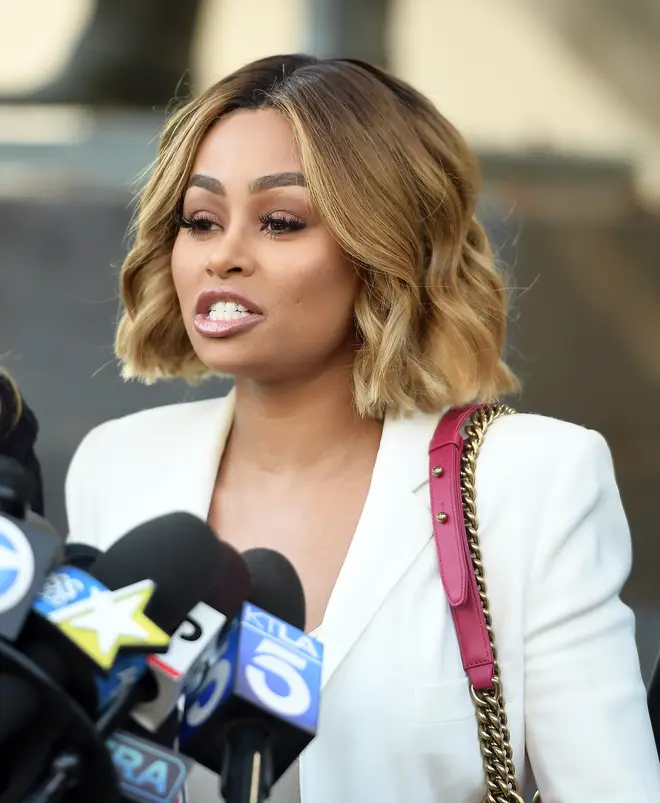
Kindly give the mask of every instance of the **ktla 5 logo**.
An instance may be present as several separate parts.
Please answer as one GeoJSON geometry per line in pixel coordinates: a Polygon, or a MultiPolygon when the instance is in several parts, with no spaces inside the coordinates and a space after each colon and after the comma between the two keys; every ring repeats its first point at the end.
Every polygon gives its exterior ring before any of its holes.
{"type": "Polygon", "coordinates": [[[258,645],[251,663],[244,667],[245,679],[256,696],[268,709],[285,717],[299,717],[309,710],[312,701],[310,690],[301,672],[305,670],[309,664],[308,660],[268,638],[264,638],[258,645]],[[271,673],[285,683],[288,690],[287,695],[282,695],[273,690],[269,684],[267,672],[271,673]]]}
{"type": "Polygon", "coordinates": [[[303,719],[318,703],[318,693],[313,694],[320,685],[321,645],[307,635],[251,605],[245,605],[241,623],[235,623],[222,646],[216,663],[210,668],[199,692],[186,714],[186,724],[193,728],[200,726],[227,698],[233,689],[236,695],[283,719],[303,719]]]}

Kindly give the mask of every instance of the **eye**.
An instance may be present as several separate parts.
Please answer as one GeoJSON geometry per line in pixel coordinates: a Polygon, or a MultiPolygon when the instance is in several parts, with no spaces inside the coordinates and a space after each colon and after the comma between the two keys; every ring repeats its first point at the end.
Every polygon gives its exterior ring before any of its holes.
{"type": "Polygon", "coordinates": [[[198,238],[223,228],[214,218],[207,213],[200,212],[193,214],[190,218],[186,218],[183,213],[179,213],[176,218],[177,225],[182,229],[186,229],[191,236],[198,238]]]}
{"type": "Polygon", "coordinates": [[[301,219],[289,214],[283,213],[271,213],[259,217],[263,225],[263,229],[268,236],[276,238],[285,234],[288,234],[305,229],[307,224],[301,219]]]}

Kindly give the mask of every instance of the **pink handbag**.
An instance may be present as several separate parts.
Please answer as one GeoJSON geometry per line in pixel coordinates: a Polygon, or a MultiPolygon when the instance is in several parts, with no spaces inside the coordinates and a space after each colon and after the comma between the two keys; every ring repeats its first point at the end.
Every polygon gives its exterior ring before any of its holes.
{"type": "MultiPolygon", "coordinates": [[[[434,533],[441,576],[455,625],[463,666],[468,677],[475,708],[487,791],[482,803],[524,803],[516,778],[491,618],[477,531],[475,484],[476,461],[487,430],[491,423],[503,415],[516,413],[505,405],[475,406],[451,409],[440,421],[429,446],[431,507],[434,519],[434,533]]],[[[541,803],[538,791],[533,803],[541,803]]]]}

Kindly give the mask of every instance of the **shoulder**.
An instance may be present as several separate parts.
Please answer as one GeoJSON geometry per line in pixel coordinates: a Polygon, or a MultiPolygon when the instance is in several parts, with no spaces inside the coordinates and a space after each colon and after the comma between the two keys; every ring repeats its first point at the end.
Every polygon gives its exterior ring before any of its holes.
{"type": "Polygon", "coordinates": [[[586,571],[585,556],[607,553],[612,560],[608,565],[619,580],[624,579],[630,566],[631,556],[630,535],[617,484],[610,449],[600,433],[575,424],[539,415],[516,414],[503,417],[494,422],[487,433],[477,460],[476,478],[477,506],[486,551],[501,551],[510,558],[513,552],[527,562],[527,568],[539,577],[552,568],[567,568],[566,560],[586,571]]]}
{"type": "Polygon", "coordinates": [[[553,475],[559,473],[567,465],[593,454],[601,456],[610,454],[606,442],[600,433],[576,424],[550,417],[534,414],[519,413],[500,417],[490,427],[484,440],[482,451],[484,462],[496,460],[504,467],[509,466],[513,468],[523,466],[528,470],[532,470],[536,467],[545,470],[552,468],[553,475]]]}
{"type": "MultiPolygon", "coordinates": [[[[597,432],[576,424],[550,417],[525,412],[498,417],[487,429],[476,460],[476,476],[480,496],[491,493],[499,497],[524,493],[528,501],[545,498],[556,479],[566,475],[572,467],[589,463],[594,471],[606,474],[613,472],[609,449],[603,437],[597,432]]],[[[413,484],[418,487],[428,480],[429,448],[436,429],[446,413],[425,413],[418,411],[410,416],[386,421],[381,447],[385,451],[392,448],[392,458],[387,464],[392,473],[410,475],[413,484]]]]}
{"type": "Polygon", "coordinates": [[[218,422],[227,417],[230,404],[229,397],[169,405],[142,410],[123,417],[107,421],[93,428],[83,439],[74,454],[68,469],[65,484],[66,505],[70,532],[89,529],[89,522],[100,499],[114,503],[118,497],[135,495],[135,483],[153,472],[157,467],[171,465],[172,460],[176,460],[194,432],[207,438],[218,422]]]}
{"type": "Polygon", "coordinates": [[[85,437],[78,448],[78,452],[101,448],[119,448],[123,449],[136,443],[159,437],[162,433],[180,429],[184,430],[193,420],[207,412],[216,410],[228,402],[225,397],[206,400],[168,405],[141,410],[119,418],[109,420],[93,428],[85,437]]]}
{"type": "Polygon", "coordinates": [[[526,443],[531,446],[537,451],[544,453],[549,449],[555,449],[571,443],[577,443],[590,439],[595,432],[581,425],[543,415],[528,413],[517,413],[502,416],[493,423],[489,430],[489,438],[493,440],[500,439],[519,444],[526,443]]]}
{"type": "Polygon", "coordinates": [[[480,500],[485,505],[502,505],[535,514],[545,527],[549,521],[558,522],[563,516],[572,514],[604,494],[610,496],[618,502],[619,496],[609,447],[600,433],[582,426],[545,416],[520,413],[501,417],[492,424],[486,434],[477,461],[477,488],[480,500]]]}
{"type": "Polygon", "coordinates": [[[629,574],[632,560],[631,540],[609,449],[602,434],[582,426],[544,416],[520,413],[501,417],[488,429],[476,462],[476,511],[482,560],[487,572],[488,592],[494,622],[501,622],[498,635],[502,660],[518,660],[526,648],[522,634],[544,632],[579,618],[582,611],[594,609],[595,600],[616,599],[629,574]]]}
{"type": "MultiPolygon", "coordinates": [[[[600,433],[580,425],[551,417],[529,413],[517,413],[498,417],[488,428],[480,448],[477,463],[477,471],[492,481],[520,475],[521,481],[535,482],[541,473],[547,480],[560,474],[570,465],[592,457],[604,462],[605,467],[611,466],[608,446],[600,433]]],[[[398,426],[402,434],[400,439],[408,442],[416,437],[424,448],[424,456],[420,447],[414,458],[427,460],[426,452],[434,432],[443,414],[418,413],[411,416],[410,423],[402,422],[398,426]]]]}
{"type": "Polygon", "coordinates": [[[83,463],[101,463],[117,452],[121,453],[126,461],[146,450],[157,450],[161,444],[184,435],[196,421],[209,415],[215,415],[229,403],[227,397],[169,405],[141,410],[125,416],[105,422],[93,428],[82,440],[73,457],[69,475],[83,463]]]}
{"type": "Polygon", "coordinates": [[[570,544],[585,550],[606,546],[619,556],[624,567],[630,559],[630,539],[609,447],[600,433],[576,424],[536,414],[517,413],[499,417],[488,428],[477,455],[475,474],[476,506],[482,545],[485,551],[497,553],[490,561],[508,563],[508,576],[514,562],[522,561],[529,569],[532,563],[563,551],[570,544]]]}

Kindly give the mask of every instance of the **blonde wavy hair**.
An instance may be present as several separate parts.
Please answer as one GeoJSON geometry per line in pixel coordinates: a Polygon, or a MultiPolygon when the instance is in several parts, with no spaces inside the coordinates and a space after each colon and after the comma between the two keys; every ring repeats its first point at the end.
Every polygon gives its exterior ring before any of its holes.
{"type": "Polygon", "coordinates": [[[6,432],[11,432],[18,422],[21,416],[23,403],[21,394],[17,385],[7,371],[0,367],[0,385],[4,386],[9,394],[9,399],[3,404],[2,394],[0,392],[0,434],[6,434],[6,432]],[[9,413],[12,417],[6,418],[9,413]]]}
{"type": "Polygon", "coordinates": [[[193,383],[210,375],[191,347],[180,313],[169,262],[177,230],[177,215],[199,145],[214,122],[237,109],[275,108],[292,126],[311,199],[362,279],[354,314],[362,342],[354,364],[354,394],[357,410],[366,417],[382,417],[385,413],[404,414],[416,409],[433,412],[447,405],[492,401],[518,386],[502,357],[505,342],[508,295],[485,232],[475,216],[480,179],[476,158],[461,135],[423,95],[401,80],[365,63],[343,59],[322,60],[302,55],[282,55],[259,60],[234,72],[173,113],[165,126],[150,178],[138,198],[133,245],[122,266],[120,282],[123,308],[114,345],[125,377],[150,383],[161,378],[183,378],[193,383]]]}

